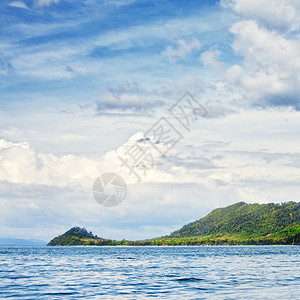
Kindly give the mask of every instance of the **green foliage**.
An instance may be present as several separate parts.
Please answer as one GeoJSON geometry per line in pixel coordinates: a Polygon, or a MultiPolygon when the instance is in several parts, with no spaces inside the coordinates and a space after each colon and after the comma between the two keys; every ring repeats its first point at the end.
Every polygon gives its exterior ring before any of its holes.
{"type": "Polygon", "coordinates": [[[203,218],[184,226],[179,230],[174,232],[168,236],[146,240],[136,241],[128,241],[126,240],[118,241],[100,238],[87,231],[86,228],[74,227],[65,233],[51,240],[48,245],[53,246],[77,245],[96,246],[166,246],[195,245],[251,245],[286,244],[300,244],[300,203],[290,202],[279,204],[270,203],[266,204],[247,204],[242,202],[223,208],[219,208],[214,210],[203,218]]]}
{"type": "Polygon", "coordinates": [[[105,244],[106,240],[99,238],[98,237],[93,235],[92,232],[88,232],[85,228],[75,227],[73,227],[62,235],[60,235],[57,237],[51,240],[48,245],[52,246],[61,245],[59,246],[74,245],[100,245],[105,244]]]}
{"type": "Polygon", "coordinates": [[[229,234],[233,235],[238,234],[245,237],[253,237],[264,236],[278,232],[289,226],[300,224],[300,203],[291,202],[280,204],[275,204],[271,203],[267,204],[247,204],[243,202],[240,202],[224,208],[219,208],[214,210],[202,219],[186,225],[179,230],[171,234],[170,237],[177,237],[175,238],[208,235],[229,234]]]}

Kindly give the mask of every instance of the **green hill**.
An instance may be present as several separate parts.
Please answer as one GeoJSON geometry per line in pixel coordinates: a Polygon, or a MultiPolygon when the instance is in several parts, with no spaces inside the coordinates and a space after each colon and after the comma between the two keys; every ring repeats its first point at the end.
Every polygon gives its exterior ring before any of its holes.
{"type": "Polygon", "coordinates": [[[214,210],[205,217],[199,220],[184,226],[179,230],[171,234],[170,237],[185,237],[196,236],[206,234],[216,234],[220,233],[225,234],[239,234],[259,236],[263,236],[277,232],[282,230],[289,226],[299,224],[300,218],[300,203],[289,202],[281,205],[271,203],[267,204],[247,204],[243,202],[240,202],[224,208],[219,208],[214,210]]]}
{"type": "Polygon", "coordinates": [[[270,203],[266,204],[248,204],[240,202],[224,208],[215,209],[206,216],[198,220],[188,224],[167,236],[145,240],[135,241],[117,241],[108,239],[98,238],[84,228],[75,227],[63,234],[51,240],[48,245],[94,245],[98,246],[105,245],[218,245],[227,244],[231,245],[248,244],[300,244],[300,203],[290,202],[279,204],[270,203]]]}
{"type": "Polygon", "coordinates": [[[164,238],[171,239],[185,239],[192,240],[200,236],[202,240],[209,240],[213,239],[217,242],[224,243],[228,243],[232,242],[253,244],[258,243],[285,244],[300,243],[300,203],[290,202],[279,204],[270,203],[266,204],[248,204],[241,202],[223,208],[219,208],[214,210],[202,219],[196,221],[186,225],[164,238]]]}
{"type": "Polygon", "coordinates": [[[51,240],[48,244],[48,246],[58,246],[79,245],[98,245],[98,246],[111,244],[111,240],[103,239],[96,236],[98,235],[93,235],[92,232],[88,232],[85,228],[75,227],[74,227],[69,230],[63,234],[58,236],[51,240]]]}

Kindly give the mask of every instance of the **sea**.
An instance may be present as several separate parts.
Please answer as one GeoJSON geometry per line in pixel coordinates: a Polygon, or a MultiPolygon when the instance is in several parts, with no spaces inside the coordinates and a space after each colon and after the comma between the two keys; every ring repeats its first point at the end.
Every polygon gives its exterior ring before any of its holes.
{"type": "Polygon", "coordinates": [[[296,299],[300,299],[300,246],[214,246],[146,247],[15,247],[1,246],[0,251],[0,299],[176,299],[296,299]]]}

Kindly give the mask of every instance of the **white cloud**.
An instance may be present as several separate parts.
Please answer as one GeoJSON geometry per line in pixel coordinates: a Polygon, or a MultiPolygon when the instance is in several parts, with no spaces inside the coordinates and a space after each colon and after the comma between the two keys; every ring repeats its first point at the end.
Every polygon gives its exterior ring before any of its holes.
{"type": "Polygon", "coordinates": [[[221,69],[223,68],[223,64],[219,61],[219,57],[221,53],[219,50],[209,50],[211,51],[206,51],[200,54],[200,61],[202,62],[204,66],[208,66],[217,69],[221,69]]]}
{"type": "MultiPolygon", "coordinates": [[[[45,228],[52,227],[45,239],[49,239],[75,225],[85,226],[100,236],[115,238],[142,238],[165,234],[189,221],[199,218],[214,208],[239,201],[260,202],[277,202],[295,200],[299,192],[300,146],[298,136],[300,121],[299,112],[289,109],[245,110],[223,118],[213,119],[204,118],[194,126],[193,130],[163,158],[146,141],[142,132],[133,135],[127,142],[97,159],[76,155],[56,155],[36,151],[27,143],[17,143],[0,140],[0,196],[1,207],[0,218],[3,232],[18,232],[18,226],[30,235],[44,234],[45,228]],[[122,175],[128,186],[128,195],[121,205],[111,209],[104,208],[96,203],[91,194],[91,186],[100,173],[113,171],[122,175]],[[129,170],[121,166],[120,157],[126,158],[126,151],[137,142],[145,150],[150,150],[157,162],[153,170],[147,172],[141,183],[137,183],[135,177],[129,174],[129,170]]],[[[69,143],[68,136],[65,142],[69,143]]]]}
{"type": "Polygon", "coordinates": [[[244,57],[243,66],[234,65],[227,70],[227,78],[231,83],[243,88],[244,92],[244,97],[251,102],[256,102],[280,105],[292,105],[299,106],[300,79],[299,75],[300,69],[300,60],[299,56],[300,50],[300,39],[288,39],[275,31],[271,31],[259,26],[254,20],[236,22],[230,30],[235,36],[233,48],[237,54],[244,57]]]}
{"type": "MultiPolygon", "coordinates": [[[[234,169],[233,173],[238,173],[237,178],[251,175],[250,169],[246,170],[244,165],[251,156],[253,160],[250,164],[269,172],[268,165],[260,162],[261,157],[273,157],[268,152],[256,153],[261,149],[266,148],[262,140],[271,135],[272,144],[267,143],[274,153],[280,153],[284,152],[285,138],[286,131],[296,135],[298,123],[298,113],[289,109],[275,111],[256,111],[242,112],[219,119],[203,119],[200,128],[184,140],[164,158],[148,143],[142,132],[137,133],[121,146],[114,150],[107,151],[101,158],[94,159],[83,156],[69,154],[60,156],[49,153],[39,153],[26,142],[16,143],[0,140],[0,180],[15,183],[45,185],[63,187],[78,185],[84,188],[90,188],[95,178],[102,172],[106,172],[114,170],[119,171],[127,178],[128,183],[134,184],[137,178],[128,176],[128,168],[123,168],[119,157],[126,157],[129,149],[136,144],[147,152],[151,153],[156,163],[153,170],[147,171],[147,176],[143,178],[144,182],[192,183],[207,184],[207,178],[199,176],[205,169],[214,176],[234,169]],[[250,138],[248,133],[245,141],[244,137],[251,122],[260,124],[250,138]],[[215,160],[215,155],[226,155],[219,151],[225,147],[229,161],[215,160]],[[236,139],[235,145],[228,147],[228,141],[236,139]],[[291,125],[285,122],[284,117],[291,119],[291,125]],[[196,138],[199,133],[204,137],[200,141],[196,138]],[[183,144],[191,144],[192,148],[185,148],[183,144]],[[205,131],[201,133],[201,126],[205,126],[205,131]],[[238,151],[241,155],[239,159],[233,158],[238,156],[238,151]],[[212,138],[220,142],[210,142],[212,138]],[[260,131],[263,126],[265,134],[260,131]],[[236,123],[240,124],[237,131],[236,123]]],[[[295,144],[289,143],[289,152],[296,152],[299,145],[296,138],[295,144]]],[[[66,135],[66,139],[61,141],[67,143],[71,140],[81,138],[76,135],[66,135]]],[[[279,175],[278,180],[282,179],[283,168],[278,165],[279,173],[274,173],[274,177],[279,175]]],[[[254,171],[253,178],[262,179],[254,171]]],[[[164,144],[160,143],[155,145],[164,149],[164,144]]]]}
{"type": "Polygon", "coordinates": [[[21,1],[14,1],[10,3],[9,6],[21,8],[25,9],[29,9],[29,8],[26,3],[25,3],[21,1]]]}
{"type": "Polygon", "coordinates": [[[66,155],[59,157],[52,154],[45,154],[36,152],[28,143],[12,143],[4,140],[0,140],[0,180],[15,183],[61,186],[73,185],[90,186],[92,178],[97,176],[97,169],[100,163],[94,160],[72,155],[66,155]]]}
{"type": "Polygon", "coordinates": [[[257,20],[261,24],[270,27],[286,30],[295,30],[299,28],[300,24],[300,2],[297,0],[271,0],[273,1],[265,0],[224,0],[220,3],[225,7],[230,7],[239,14],[247,18],[257,20]]]}
{"type": "Polygon", "coordinates": [[[232,45],[235,54],[242,58],[242,62],[233,64],[224,71],[221,77],[225,84],[227,89],[230,89],[240,94],[240,98],[245,100],[250,105],[274,106],[278,105],[293,106],[298,109],[300,108],[300,101],[299,96],[300,90],[299,86],[300,80],[299,74],[300,68],[300,61],[298,53],[300,52],[300,42],[299,35],[296,34],[296,30],[300,28],[300,2],[296,0],[276,0],[272,1],[264,0],[255,0],[251,1],[237,0],[223,0],[220,5],[232,9],[241,16],[241,20],[236,22],[231,26],[229,31],[233,34],[234,38],[232,45]]]}
{"type": "Polygon", "coordinates": [[[196,51],[201,49],[201,44],[198,39],[194,39],[190,41],[180,40],[178,40],[178,45],[177,47],[173,47],[169,45],[166,48],[162,53],[162,55],[167,57],[167,58],[170,62],[174,62],[178,59],[183,59],[193,51],[196,51]]]}

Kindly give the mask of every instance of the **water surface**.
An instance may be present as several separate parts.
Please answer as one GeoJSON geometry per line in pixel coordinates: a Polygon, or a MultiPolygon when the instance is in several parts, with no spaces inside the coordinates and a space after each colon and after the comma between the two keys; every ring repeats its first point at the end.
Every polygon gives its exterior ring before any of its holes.
{"type": "Polygon", "coordinates": [[[229,247],[0,247],[0,299],[8,299],[142,299],[146,298],[161,299],[299,299],[300,281],[299,246],[234,246],[229,247]]]}

